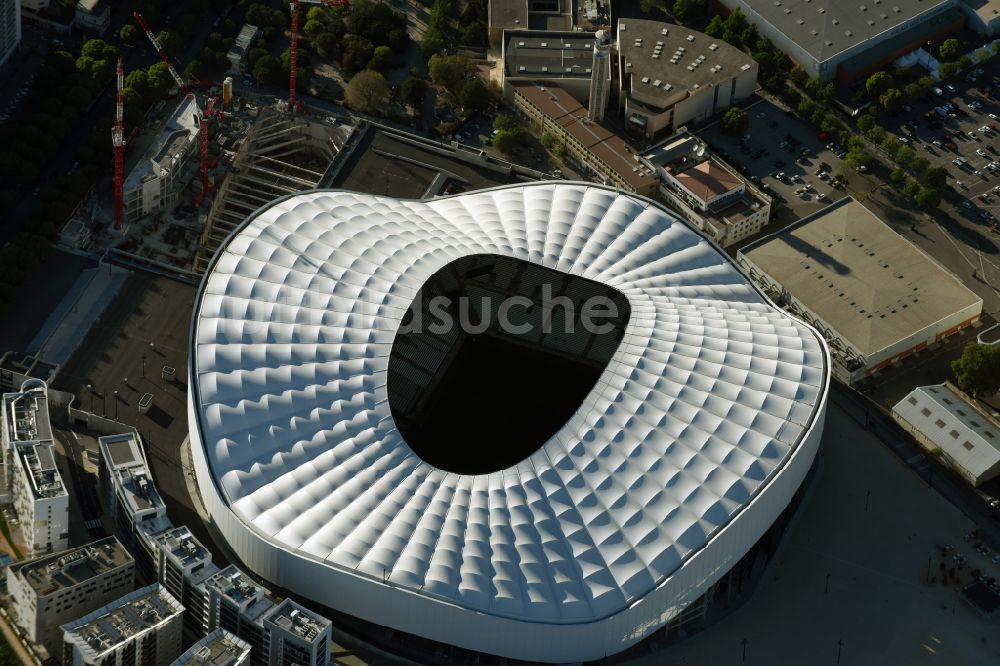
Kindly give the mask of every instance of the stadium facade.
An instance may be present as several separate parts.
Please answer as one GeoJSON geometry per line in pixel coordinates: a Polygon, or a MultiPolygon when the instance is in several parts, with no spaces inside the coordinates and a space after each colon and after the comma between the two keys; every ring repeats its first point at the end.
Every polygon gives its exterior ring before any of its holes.
{"type": "Polygon", "coordinates": [[[358,619],[478,652],[540,662],[587,661],[620,652],[676,619],[739,562],[786,509],[812,465],[821,436],[829,378],[828,351],[821,337],[809,327],[775,307],[721,250],[653,201],[584,182],[516,185],[415,202],[343,191],[310,191],[279,200],[253,214],[223,245],[206,274],[196,303],[191,336],[189,414],[197,486],[218,531],[248,567],[276,585],[358,619]],[[523,295],[518,331],[405,333],[422,295],[523,295]],[[610,333],[537,331],[539,285],[556,283],[567,304],[601,293],[616,303],[628,302],[609,325],[610,333]],[[583,377],[586,389],[548,433],[537,410],[523,423],[525,440],[510,463],[511,447],[497,445],[533,405],[504,402],[498,383],[516,397],[539,382],[554,405],[565,390],[546,384],[552,377],[583,377]],[[461,404],[463,428],[425,460],[420,423],[447,423],[461,404]],[[499,357],[514,359],[465,392],[460,368],[499,357]],[[518,366],[510,349],[538,355],[518,366]],[[523,386],[493,378],[524,372],[523,386]],[[469,349],[489,350],[462,362],[451,362],[469,349]]]}

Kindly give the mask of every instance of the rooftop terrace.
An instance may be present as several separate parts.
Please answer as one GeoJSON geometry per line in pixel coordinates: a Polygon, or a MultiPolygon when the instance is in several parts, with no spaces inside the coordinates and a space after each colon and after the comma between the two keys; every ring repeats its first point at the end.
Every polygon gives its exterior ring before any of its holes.
{"type": "Polygon", "coordinates": [[[109,572],[132,562],[133,558],[114,536],[84,546],[39,558],[11,565],[10,569],[14,574],[22,577],[40,598],[64,589],[74,587],[93,578],[109,572]]]}

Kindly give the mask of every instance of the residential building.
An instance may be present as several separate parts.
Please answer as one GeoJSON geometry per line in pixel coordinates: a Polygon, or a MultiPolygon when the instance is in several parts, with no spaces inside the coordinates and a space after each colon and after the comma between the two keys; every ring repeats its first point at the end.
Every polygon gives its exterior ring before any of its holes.
{"type": "Polygon", "coordinates": [[[171,209],[178,203],[182,191],[186,185],[186,180],[181,175],[196,149],[201,111],[194,96],[189,94],[184,97],[167,120],[163,128],[125,179],[124,188],[124,220],[129,223],[158,211],[171,209]]]}
{"type": "Polygon", "coordinates": [[[134,555],[139,573],[145,580],[156,580],[159,556],[155,537],[173,526],[166,514],[166,507],[153,482],[138,433],[129,433],[105,436],[98,439],[98,463],[100,484],[107,513],[114,521],[116,534],[121,542],[134,555]]]}
{"type": "Polygon", "coordinates": [[[912,391],[892,408],[892,416],[926,449],[941,459],[971,484],[978,487],[1000,475],[1000,423],[949,381],[942,384],[919,387],[912,391]]]}
{"type": "Polygon", "coordinates": [[[864,78],[895,60],[933,41],[938,41],[960,29],[966,21],[957,7],[959,0],[894,0],[890,3],[876,2],[847,2],[839,0],[816,0],[809,2],[786,0],[717,0],[725,10],[740,9],[761,35],[766,36],[795,62],[803,67],[809,76],[817,76],[824,81],[839,78],[847,83],[864,78]]]}
{"type": "Polygon", "coordinates": [[[0,69],[5,66],[19,47],[22,35],[21,20],[21,0],[0,0],[0,69]]]}
{"type": "Polygon", "coordinates": [[[62,634],[60,627],[118,599],[134,589],[134,560],[113,535],[82,547],[30,560],[14,563],[7,568],[7,585],[15,620],[32,642],[43,647],[57,660],[61,653],[62,634]]]}
{"type": "Polygon", "coordinates": [[[229,71],[233,74],[242,74],[246,72],[248,62],[247,61],[248,53],[262,32],[257,26],[249,24],[244,24],[234,41],[233,45],[227,53],[227,58],[230,62],[230,67],[229,71]]]}
{"type": "Polygon", "coordinates": [[[851,197],[846,197],[779,231],[741,248],[737,261],[772,299],[820,331],[830,346],[835,375],[850,383],[861,381],[979,321],[983,301],[958,279],[851,197]]]}
{"type": "Polygon", "coordinates": [[[230,565],[207,579],[203,584],[207,601],[203,619],[206,632],[222,628],[237,636],[253,648],[250,660],[252,664],[267,664],[268,644],[268,636],[262,620],[275,606],[275,602],[271,598],[267,589],[255,583],[250,577],[235,566],[230,565]]]}
{"type": "Polygon", "coordinates": [[[62,666],[168,666],[181,654],[182,614],[184,610],[180,603],[158,583],[135,591],[62,627],[63,637],[62,666]]]}
{"type": "Polygon", "coordinates": [[[727,247],[758,233],[768,223],[772,199],[738,175],[736,171],[709,152],[706,144],[695,136],[683,130],[643,154],[641,161],[658,174],[660,181],[659,193],[671,208],[695,225],[721,246],[727,247]]]}
{"type": "Polygon", "coordinates": [[[74,20],[75,26],[85,32],[100,36],[106,32],[110,24],[110,3],[106,0],[78,0],[75,11],[74,20]]]}
{"type": "Polygon", "coordinates": [[[204,613],[198,610],[205,608],[208,600],[203,582],[220,570],[212,561],[212,555],[190,532],[186,526],[171,528],[156,537],[159,553],[158,580],[172,594],[179,599],[184,607],[193,611],[185,615],[184,631],[187,642],[192,642],[205,633],[202,621],[204,613]]]}
{"type": "Polygon", "coordinates": [[[67,549],[69,529],[69,496],[55,462],[55,451],[48,406],[48,389],[44,380],[32,378],[23,382],[20,392],[3,394],[2,437],[5,491],[0,494],[13,503],[29,553],[34,555],[67,549]]]}
{"type": "Polygon", "coordinates": [[[196,643],[173,662],[170,666],[239,666],[249,663],[251,648],[249,644],[227,631],[220,628],[210,633],[196,643]]]}
{"type": "Polygon", "coordinates": [[[511,83],[515,108],[549,132],[564,144],[569,153],[610,185],[643,195],[651,195],[656,192],[658,181],[653,171],[643,164],[634,150],[624,139],[603,125],[588,118],[586,109],[574,97],[557,85],[545,86],[521,82],[511,83]]]}
{"type": "Polygon", "coordinates": [[[331,622],[327,619],[311,612],[287,598],[264,618],[263,624],[269,636],[269,666],[328,666],[330,662],[331,622]]]}
{"type": "Polygon", "coordinates": [[[721,40],[675,24],[630,18],[619,20],[617,30],[619,92],[619,107],[625,118],[629,133],[649,139],[665,131],[674,131],[687,124],[704,121],[752,95],[757,86],[758,63],[749,55],[721,40]]]}

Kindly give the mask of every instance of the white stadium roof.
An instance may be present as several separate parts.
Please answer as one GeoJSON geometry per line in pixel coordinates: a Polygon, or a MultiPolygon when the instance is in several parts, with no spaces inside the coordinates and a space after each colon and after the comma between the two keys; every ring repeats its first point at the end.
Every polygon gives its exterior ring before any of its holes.
{"type": "Polygon", "coordinates": [[[218,527],[245,564],[278,585],[351,615],[440,641],[508,657],[545,661],[587,660],[622,650],[669,621],[736,563],[785,508],[811,464],[821,432],[828,380],[827,349],[818,334],[771,304],[717,247],[654,203],[600,186],[564,182],[510,186],[420,202],[339,191],[314,191],[287,197],[255,213],[224,245],[202,284],[192,329],[190,424],[199,488],[218,527]],[[417,290],[440,268],[460,257],[485,253],[509,256],[612,286],[627,297],[632,311],[622,342],[583,404],[558,432],[520,464],[492,474],[464,475],[437,470],[412,451],[394,425],[386,395],[386,368],[395,333],[417,290]]]}

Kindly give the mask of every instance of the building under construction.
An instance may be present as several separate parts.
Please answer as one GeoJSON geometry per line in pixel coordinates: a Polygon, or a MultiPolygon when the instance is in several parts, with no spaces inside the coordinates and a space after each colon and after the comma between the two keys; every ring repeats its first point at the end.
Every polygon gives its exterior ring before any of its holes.
{"type": "Polygon", "coordinates": [[[294,116],[277,108],[264,108],[243,142],[224,181],[220,187],[208,216],[193,267],[198,274],[205,270],[217,249],[231,231],[257,209],[281,196],[328,185],[333,176],[333,164],[354,131],[353,125],[294,116]]]}

